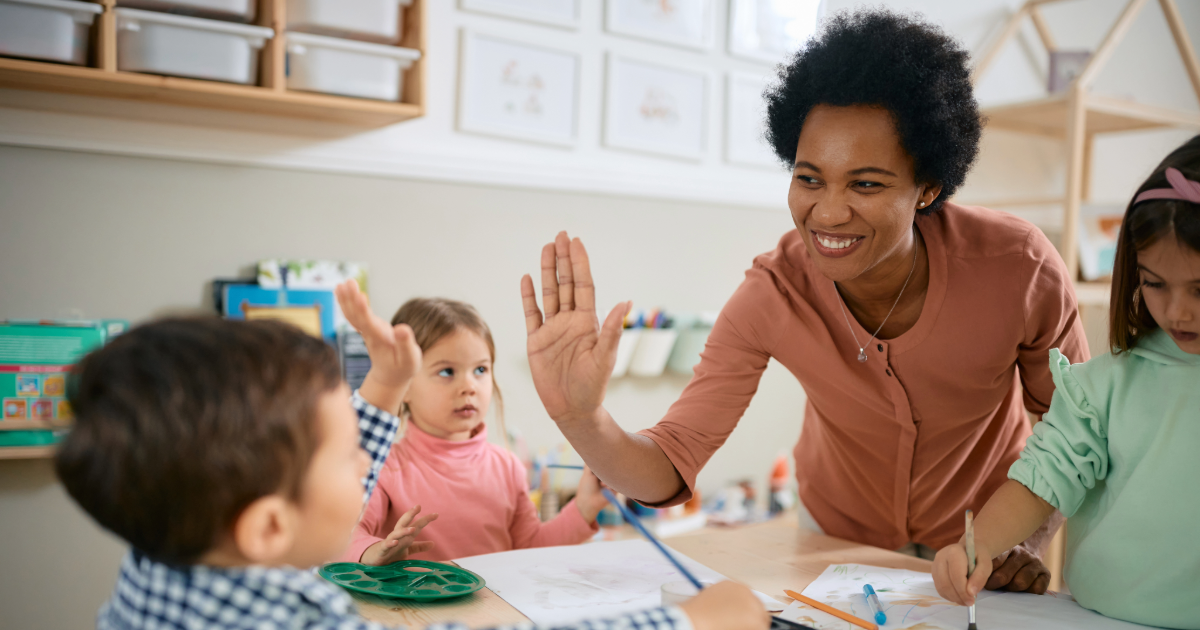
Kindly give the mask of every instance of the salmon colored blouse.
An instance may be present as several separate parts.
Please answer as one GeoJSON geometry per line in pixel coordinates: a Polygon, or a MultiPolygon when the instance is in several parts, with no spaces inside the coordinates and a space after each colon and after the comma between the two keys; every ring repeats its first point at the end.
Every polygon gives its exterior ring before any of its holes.
{"type": "MultiPolygon", "coordinates": [[[[794,449],[800,497],[822,530],[831,535],[892,550],[914,541],[937,549],[959,539],[964,509],[978,510],[1005,479],[1031,431],[1024,410],[1040,416],[1048,409],[1054,387],[1049,368],[1049,349],[1058,348],[1075,364],[1090,356],[1064,261],[1038,228],[1015,216],[982,208],[947,204],[940,212],[915,220],[928,250],[930,279],[923,309],[915,326],[895,339],[872,341],[865,364],[841,314],[836,286],[814,267],[798,230],[785,234],[775,250],[756,258],[744,281],[722,311],[686,390],[657,425],[642,432],[658,443],[688,486],[664,505],[678,504],[691,496],[697,474],[733,430],[751,400],[770,358],[776,359],[800,381],[807,394],[801,437],[794,449]]],[[[851,318],[859,341],[872,335],[851,318]]],[[[800,422],[799,410],[779,422],[800,422]]]]}

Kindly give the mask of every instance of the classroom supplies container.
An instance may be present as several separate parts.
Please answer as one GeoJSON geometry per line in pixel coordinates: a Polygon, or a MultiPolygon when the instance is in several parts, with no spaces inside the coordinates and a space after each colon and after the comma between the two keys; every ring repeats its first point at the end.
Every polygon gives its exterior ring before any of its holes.
{"type": "Polygon", "coordinates": [[[99,4],[66,0],[0,0],[0,55],[31,58],[80,65],[87,64],[90,36],[90,28],[95,18],[104,9],[99,4]]]}
{"type": "Polygon", "coordinates": [[[287,87],[291,89],[389,101],[401,101],[403,75],[420,56],[420,51],[410,49],[302,33],[288,32],[287,36],[287,87]]]}
{"type": "Polygon", "coordinates": [[[232,20],[243,22],[252,22],[256,16],[257,0],[118,0],[118,6],[157,11],[162,11],[217,19],[232,20]]]}
{"type": "Polygon", "coordinates": [[[686,322],[680,321],[679,336],[668,361],[668,368],[674,372],[687,375],[691,375],[695,366],[699,363],[701,353],[706,345],[707,339],[717,318],[717,313],[703,313],[698,318],[686,322]]]}
{"type": "Polygon", "coordinates": [[[629,364],[628,373],[633,376],[650,377],[662,375],[679,333],[673,329],[644,329],[629,364]]]}
{"type": "Polygon", "coordinates": [[[402,22],[403,8],[411,4],[411,0],[287,0],[287,30],[392,43],[398,43],[403,30],[402,22]]]}
{"type": "Polygon", "coordinates": [[[374,566],[347,562],[326,564],[318,570],[318,574],[325,579],[346,589],[371,594],[379,597],[429,601],[458,597],[478,591],[486,585],[485,579],[475,573],[454,565],[422,560],[404,560],[381,566],[374,566]]]}
{"type": "Polygon", "coordinates": [[[269,28],[134,9],[117,8],[118,48],[118,66],[119,70],[186,77],[252,85],[257,79],[260,50],[275,33],[269,28]]]}
{"type": "Polygon", "coordinates": [[[642,332],[642,329],[624,329],[618,347],[617,355],[612,374],[613,377],[620,377],[626,375],[628,369],[642,332]]]}

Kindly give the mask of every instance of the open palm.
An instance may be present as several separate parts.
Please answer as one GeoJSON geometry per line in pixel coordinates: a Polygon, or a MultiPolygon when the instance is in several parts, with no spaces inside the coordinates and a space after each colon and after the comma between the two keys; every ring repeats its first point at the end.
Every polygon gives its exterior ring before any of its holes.
{"type": "Polygon", "coordinates": [[[553,242],[542,249],[541,264],[543,304],[545,315],[539,310],[532,278],[526,274],[521,280],[521,290],[527,329],[527,351],[535,387],[549,415],[557,422],[590,417],[602,404],[607,384],[612,371],[621,334],[621,321],[629,307],[628,303],[619,304],[607,316],[603,326],[599,325],[594,302],[595,293],[586,249],[578,238],[572,240],[562,231],[553,242]]]}

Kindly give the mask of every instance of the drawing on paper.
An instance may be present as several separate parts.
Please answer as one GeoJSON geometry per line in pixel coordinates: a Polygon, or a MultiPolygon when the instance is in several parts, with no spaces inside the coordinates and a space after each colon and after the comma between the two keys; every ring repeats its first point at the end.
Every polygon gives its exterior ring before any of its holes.
{"type": "Polygon", "coordinates": [[[705,151],[708,77],[704,72],[672,67],[609,55],[604,134],[605,146],[699,159],[705,151]]]}
{"type": "Polygon", "coordinates": [[[815,33],[820,18],[822,5],[821,0],[731,0],[729,31],[729,51],[732,55],[773,64],[783,61],[815,33]]]}
{"type": "Polygon", "coordinates": [[[535,47],[478,34],[464,32],[459,102],[459,130],[564,145],[573,145],[576,140],[578,58],[577,54],[535,47]]]}
{"type": "Polygon", "coordinates": [[[606,29],[611,33],[636,37],[653,41],[703,49],[711,47],[712,39],[713,0],[607,0],[606,29]]]}
{"type": "MultiPolygon", "coordinates": [[[[662,584],[684,580],[683,576],[646,541],[628,540],[560,547],[525,549],[457,559],[457,564],[484,577],[490,589],[537,624],[549,626],[568,623],[585,618],[602,618],[660,606],[662,584]]],[[[725,579],[722,575],[680,554],[675,556],[701,581],[717,582],[725,579]]],[[[760,594],[760,598],[772,611],[784,608],[779,602],[760,594]]]]}
{"type": "MultiPolygon", "coordinates": [[[[898,569],[849,564],[830,566],[803,591],[804,595],[860,618],[870,619],[873,615],[861,590],[864,584],[872,584],[888,617],[887,628],[906,628],[924,621],[935,615],[952,609],[962,611],[961,607],[943,599],[938,595],[930,574],[898,569]]],[[[854,630],[848,622],[798,603],[792,603],[782,616],[821,630],[854,630]]],[[[989,591],[980,595],[981,601],[995,594],[989,591]]]]}

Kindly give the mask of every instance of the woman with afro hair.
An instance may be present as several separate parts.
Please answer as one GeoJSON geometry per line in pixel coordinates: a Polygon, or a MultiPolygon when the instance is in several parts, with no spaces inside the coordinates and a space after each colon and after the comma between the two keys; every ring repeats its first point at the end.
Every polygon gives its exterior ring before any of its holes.
{"type": "MultiPolygon", "coordinates": [[[[965,509],[978,510],[1004,481],[1031,430],[1026,412],[1038,417],[1047,410],[1054,390],[1048,352],[1056,347],[1075,364],[1090,358],[1066,267],[1046,237],[1034,225],[1008,214],[949,202],[969,172],[978,152],[982,123],[969,78],[968,53],[940,29],[921,20],[880,9],[838,14],[779,71],[778,82],[766,92],[768,141],[793,172],[787,200],[796,229],[785,233],[775,249],[757,258],[722,311],[688,387],[656,427],[627,434],[601,405],[620,334],[621,305],[598,327],[590,269],[583,244],[562,234],[542,251],[543,321],[529,276],[522,281],[532,375],[545,408],[593,471],[608,485],[650,506],[670,506],[692,497],[697,474],[737,425],[770,358],[786,366],[807,391],[801,438],[794,448],[803,527],[842,538],[930,558],[934,551],[960,539],[965,509]]],[[[1045,592],[1050,577],[1040,558],[1062,519],[1055,513],[1031,538],[998,557],[988,587],[1045,592]]],[[[765,460],[777,446],[763,445],[765,460]]]]}

